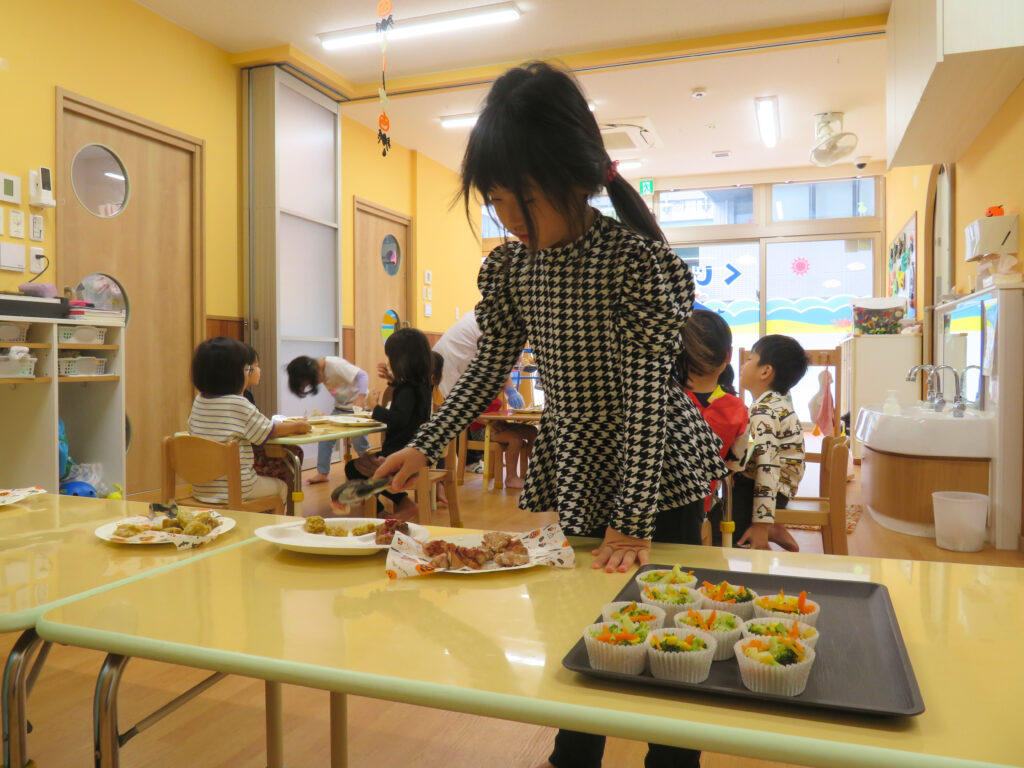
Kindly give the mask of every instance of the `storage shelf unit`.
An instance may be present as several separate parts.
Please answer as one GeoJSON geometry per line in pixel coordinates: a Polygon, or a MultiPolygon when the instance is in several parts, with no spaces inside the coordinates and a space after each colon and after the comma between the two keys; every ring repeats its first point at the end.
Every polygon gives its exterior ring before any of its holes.
{"type": "Polygon", "coordinates": [[[124,367],[124,324],[66,319],[0,316],[0,322],[29,323],[26,342],[0,342],[0,354],[13,346],[28,347],[37,359],[34,378],[0,377],[0,421],[3,425],[4,440],[0,441],[0,488],[39,486],[56,494],[60,484],[59,449],[59,420],[64,421],[70,456],[77,464],[102,464],[102,481],[107,485],[125,484],[125,398],[122,374],[124,367]],[[57,376],[58,351],[88,350],[106,360],[106,376],[57,376]],[[59,344],[57,327],[62,325],[104,326],[107,330],[104,344],[59,344]]]}

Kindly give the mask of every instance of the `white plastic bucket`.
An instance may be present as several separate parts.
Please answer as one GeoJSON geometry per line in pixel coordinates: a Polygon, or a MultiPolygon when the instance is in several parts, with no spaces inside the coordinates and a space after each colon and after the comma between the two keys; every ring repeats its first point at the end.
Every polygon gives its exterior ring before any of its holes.
{"type": "Polygon", "coordinates": [[[937,546],[946,550],[970,552],[982,550],[985,539],[989,497],[983,494],[947,491],[949,492],[932,492],[936,542],[937,546]]]}

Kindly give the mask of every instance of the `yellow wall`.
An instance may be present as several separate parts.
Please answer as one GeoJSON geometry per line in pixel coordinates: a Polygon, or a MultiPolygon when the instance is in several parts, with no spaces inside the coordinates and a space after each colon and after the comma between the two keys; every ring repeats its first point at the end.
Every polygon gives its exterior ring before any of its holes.
{"type": "MultiPolygon", "coordinates": [[[[413,326],[425,331],[442,332],[454,323],[456,306],[463,313],[474,306],[480,297],[475,284],[480,264],[480,243],[467,221],[461,204],[449,206],[458,186],[458,174],[426,156],[394,142],[386,159],[381,154],[375,132],[352,119],[343,116],[341,120],[342,146],[342,228],[343,324],[354,325],[354,290],[358,281],[354,273],[354,196],[413,217],[410,269],[413,277],[410,299],[413,326]],[[423,271],[432,270],[432,317],[426,318],[423,313],[423,271]]],[[[474,225],[479,232],[478,212],[474,225]]]]}
{"type": "Polygon", "coordinates": [[[924,262],[925,249],[922,243],[925,220],[925,210],[931,165],[898,167],[886,173],[886,193],[885,230],[878,268],[882,277],[882,295],[885,295],[884,280],[889,244],[901,231],[913,214],[917,213],[917,244],[918,262],[916,272],[916,307],[919,317],[923,305],[923,295],[926,279],[926,266],[924,262]]]}
{"type": "MultiPolygon", "coordinates": [[[[0,94],[6,115],[0,147],[0,171],[22,178],[22,206],[28,226],[28,170],[43,165],[54,169],[55,194],[66,196],[69,180],[58,176],[55,167],[55,90],[58,86],[206,141],[206,245],[207,313],[233,316],[242,314],[242,272],[239,248],[239,71],[229,62],[227,53],[129,0],[48,0],[44,2],[4,3],[0,21],[0,57],[7,60],[8,70],[0,69],[0,94]]],[[[44,246],[52,264],[60,260],[56,248],[54,209],[46,210],[44,246]]],[[[11,290],[32,275],[0,270],[0,289],[11,290]]],[[[30,240],[14,240],[4,233],[0,240],[29,245],[30,240]]],[[[39,280],[54,282],[53,266],[39,280]]],[[[9,214],[5,214],[5,233],[9,232],[9,214]]]]}
{"type": "MultiPolygon", "coordinates": [[[[959,291],[967,292],[976,273],[976,265],[964,261],[966,243],[963,229],[972,221],[984,216],[985,209],[993,205],[1003,205],[1006,213],[1024,214],[1024,83],[1022,83],[1003,105],[990,122],[957,163],[955,171],[956,284],[959,291]]],[[[1019,261],[1015,269],[1022,270],[1019,261]]]]}

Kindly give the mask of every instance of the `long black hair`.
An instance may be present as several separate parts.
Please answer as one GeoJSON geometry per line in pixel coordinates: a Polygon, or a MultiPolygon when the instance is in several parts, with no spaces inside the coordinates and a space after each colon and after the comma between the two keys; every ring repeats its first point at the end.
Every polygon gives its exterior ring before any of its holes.
{"type": "Polygon", "coordinates": [[[663,232],[636,189],[616,172],[604,146],[599,126],[578,83],[569,73],[537,60],[509,70],[495,81],[470,135],[461,170],[461,190],[468,219],[474,190],[488,203],[491,191],[498,186],[511,190],[523,214],[530,243],[536,243],[536,226],[525,200],[531,183],[544,192],[557,211],[582,232],[587,214],[587,200],[605,187],[620,221],[630,229],[651,240],[666,241],[663,232]]]}
{"type": "Polygon", "coordinates": [[[408,327],[397,330],[389,336],[385,343],[384,350],[390,364],[394,384],[407,383],[421,386],[432,387],[432,355],[428,339],[419,329],[408,327]]]}

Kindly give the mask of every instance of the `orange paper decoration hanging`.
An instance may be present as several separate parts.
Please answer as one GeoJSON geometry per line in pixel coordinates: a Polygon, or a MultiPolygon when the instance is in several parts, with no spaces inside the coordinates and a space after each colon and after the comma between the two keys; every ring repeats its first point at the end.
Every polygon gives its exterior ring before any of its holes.
{"type": "Polygon", "coordinates": [[[386,56],[387,38],[387,32],[394,24],[391,14],[392,8],[392,0],[379,0],[376,10],[378,16],[381,20],[376,25],[376,29],[381,35],[381,50],[382,54],[381,67],[381,86],[379,90],[379,97],[381,105],[381,112],[378,119],[378,131],[377,142],[382,145],[382,156],[386,157],[391,147],[391,142],[388,134],[390,123],[386,110],[388,100],[386,88],[386,74],[387,60],[386,56]]]}

